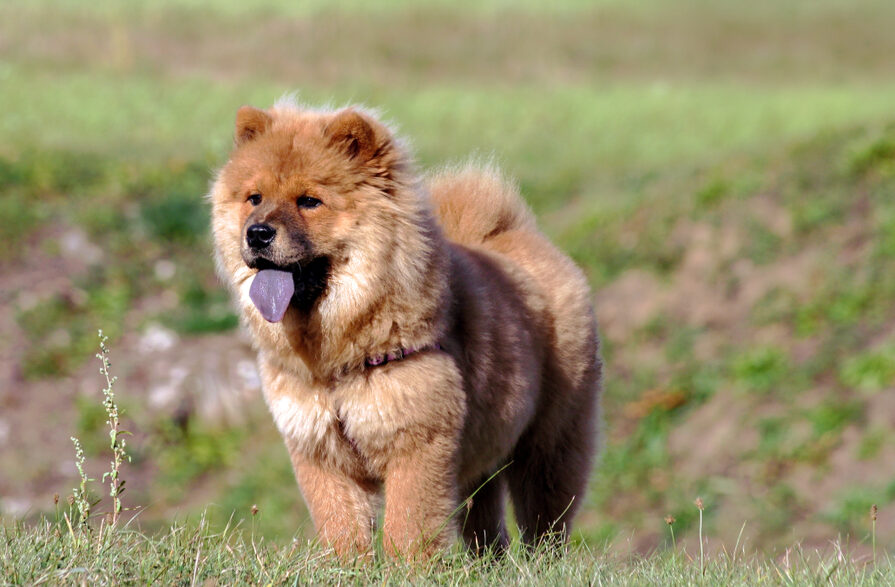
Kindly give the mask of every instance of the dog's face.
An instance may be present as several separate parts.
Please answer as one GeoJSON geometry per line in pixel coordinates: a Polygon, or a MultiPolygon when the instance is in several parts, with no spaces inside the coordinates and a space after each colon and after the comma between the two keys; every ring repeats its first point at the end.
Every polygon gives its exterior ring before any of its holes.
{"type": "Polygon", "coordinates": [[[238,239],[238,251],[244,264],[252,269],[280,269],[293,273],[298,296],[314,297],[325,289],[327,277],[333,265],[345,262],[369,218],[369,208],[386,196],[389,166],[381,161],[393,142],[387,129],[363,114],[350,110],[325,115],[313,113],[302,116],[285,116],[244,106],[237,114],[235,150],[221,175],[224,202],[215,202],[215,207],[228,216],[229,249],[233,250],[234,239],[238,239]]]}

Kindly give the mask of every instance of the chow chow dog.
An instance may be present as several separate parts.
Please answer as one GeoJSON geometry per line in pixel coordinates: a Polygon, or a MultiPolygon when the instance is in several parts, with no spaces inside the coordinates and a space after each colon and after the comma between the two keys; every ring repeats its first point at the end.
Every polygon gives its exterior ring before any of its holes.
{"type": "Polygon", "coordinates": [[[320,541],[344,558],[369,554],[383,493],[382,543],[390,556],[423,558],[449,545],[458,533],[475,552],[507,547],[504,503],[508,491],[523,539],[528,543],[565,536],[584,497],[596,444],[601,372],[597,331],[589,289],[582,272],[541,234],[516,188],[490,165],[467,165],[421,178],[400,138],[372,114],[358,106],[332,111],[303,108],[288,100],[265,110],[244,106],[236,114],[235,147],[211,187],[213,233],[219,273],[228,285],[257,350],[264,397],[285,443],[320,541]]]}

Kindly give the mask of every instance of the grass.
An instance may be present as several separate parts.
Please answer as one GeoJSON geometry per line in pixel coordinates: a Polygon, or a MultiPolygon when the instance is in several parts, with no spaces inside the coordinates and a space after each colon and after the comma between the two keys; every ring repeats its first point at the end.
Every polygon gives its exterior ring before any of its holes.
{"type": "Polygon", "coordinates": [[[229,527],[214,532],[202,518],[191,524],[179,523],[160,535],[148,536],[129,527],[95,534],[72,532],[51,521],[28,527],[17,525],[0,527],[0,572],[9,584],[157,583],[193,585],[208,582],[235,584],[373,584],[394,585],[417,584],[450,585],[495,584],[539,585],[631,584],[753,585],[766,583],[796,585],[888,585],[895,579],[891,560],[883,557],[875,563],[853,560],[844,546],[836,543],[825,553],[794,547],[778,560],[759,558],[736,551],[707,556],[703,564],[686,553],[658,553],[648,556],[621,557],[609,551],[575,544],[560,552],[545,546],[530,552],[515,541],[505,557],[475,559],[461,552],[451,552],[415,567],[377,557],[372,561],[356,565],[336,564],[318,545],[298,541],[277,545],[229,527]]]}
{"type": "MultiPolygon", "coordinates": [[[[323,92],[303,88],[302,98],[314,102],[343,103],[359,99],[382,108],[414,142],[422,164],[431,165],[464,158],[471,153],[496,153],[522,184],[536,209],[556,209],[577,196],[602,207],[617,207],[618,185],[612,191],[612,199],[598,193],[613,183],[639,182],[644,170],[672,175],[681,162],[717,163],[717,153],[759,149],[856,122],[885,119],[895,94],[895,86],[758,88],[736,84],[707,82],[685,84],[618,84],[591,86],[565,86],[539,90],[529,88],[460,88],[448,85],[385,92],[372,86],[323,92]]],[[[0,118],[0,141],[31,149],[123,153],[126,157],[162,161],[200,156],[207,170],[229,147],[233,113],[241,103],[268,104],[295,86],[255,82],[247,93],[241,85],[228,88],[210,80],[171,81],[136,75],[125,78],[102,72],[56,72],[36,75],[24,68],[8,67],[2,78],[14,90],[5,96],[16,117],[0,118]]]]}

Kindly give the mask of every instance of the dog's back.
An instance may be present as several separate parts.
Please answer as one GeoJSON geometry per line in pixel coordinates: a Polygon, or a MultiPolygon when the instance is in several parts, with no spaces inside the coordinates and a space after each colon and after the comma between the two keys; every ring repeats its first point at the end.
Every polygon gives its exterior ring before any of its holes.
{"type": "Polygon", "coordinates": [[[521,196],[515,184],[508,180],[494,167],[469,164],[463,167],[446,170],[429,178],[427,186],[432,200],[435,215],[448,240],[464,246],[498,255],[523,270],[539,290],[537,294],[547,302],[546,310],[554,327],[557,344],[579,354],[584,359],[593,354],[581,346],[584,339],[589,339],[595,327],[589,286],[583,273],[568,256],[563,253],[539,231],[534,217],[521,196]]]}
{"type": "Polygon", "coordinates": [[[515,186],[492,167],[469,165],[432,176],[427,183],[436,216],[448,240],[465,247],[497,255],[526,275],[525,279],[518,280],[532,312],[543,316],[543,340],[548,341],[543,367],[538,415],[520,439],[511,457],[513,464],[507,471],[508,484],[515,506],[516,515],[525,537],[531,541],[551,530],[564,533],[581,500],[590,471],[597,438],[601,369],[598,340],[589,285],[579,268],[538,230],[534,218],[515,186]]]}

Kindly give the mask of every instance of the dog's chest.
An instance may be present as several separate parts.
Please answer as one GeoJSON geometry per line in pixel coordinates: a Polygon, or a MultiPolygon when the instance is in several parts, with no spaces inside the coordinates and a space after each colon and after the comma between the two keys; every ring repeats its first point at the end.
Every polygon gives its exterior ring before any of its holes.
{"type": "Polygon", "coordinates": [[[329,388],[315,387],[288,370],[261,367],[265,397],[277,426],[290,448],[306,458],[356,470],[359,464],[370,476],[380,477],[388,462],[396,453],[411,450],[433,434],[457,435],[462,428],[465,411],[465,400],[458,371],[448,356],[439,352],[418,353],[405,360],[366,370],[329,388]]]}
{"type": "Polygon", "coordinates": [[[374,395],[361,390],[356,384],[350,391],[358,395],[328,391],[311,392],[303,390],[266,390],[265,395],[273,418],[280,432],[289,445],[306,457],[329,462],[335,464],[352,462],[352,469],[359,459],[373,469],[368,473],[377,474],[382,455],[393,441],[396,434],[405,423],[387,397],[375,402],[374,395]]]}

